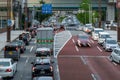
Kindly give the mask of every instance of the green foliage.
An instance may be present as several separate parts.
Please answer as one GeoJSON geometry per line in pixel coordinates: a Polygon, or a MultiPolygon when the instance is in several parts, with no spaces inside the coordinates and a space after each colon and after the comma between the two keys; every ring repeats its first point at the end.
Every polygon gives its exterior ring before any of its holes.
{"type": "Polygon", "coordinates": [[[61,22],[62,22],[62,20],[66,17],[60,17],[58,21],[61,22]]]}

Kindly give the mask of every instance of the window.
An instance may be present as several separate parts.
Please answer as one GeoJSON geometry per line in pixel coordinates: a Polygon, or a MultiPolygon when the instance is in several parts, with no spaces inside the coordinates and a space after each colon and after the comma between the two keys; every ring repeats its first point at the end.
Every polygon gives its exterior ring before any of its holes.
{"type": "Polygon", "coordinates": [[[0,66],[10,66],[10,62],[0,62],[0,66]]]}

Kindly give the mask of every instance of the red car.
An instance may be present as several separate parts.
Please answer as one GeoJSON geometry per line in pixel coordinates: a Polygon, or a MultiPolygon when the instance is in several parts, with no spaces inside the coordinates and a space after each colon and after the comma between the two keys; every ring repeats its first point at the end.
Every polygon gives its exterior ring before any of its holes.
{"type": "Polygon", "coordinates": [[[91,47],[90,40],[89,41],[89,36],[84,34],[79,34],[77,37],[77,44],[76,42],[77,46],[81,47],[82,46],[87,46],[91,47]]]}

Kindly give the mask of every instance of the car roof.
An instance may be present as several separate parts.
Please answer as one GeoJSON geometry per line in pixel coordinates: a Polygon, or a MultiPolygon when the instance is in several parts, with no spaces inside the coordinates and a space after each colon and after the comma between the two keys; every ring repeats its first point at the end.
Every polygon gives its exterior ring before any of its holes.
{"type": "Polygon", "coordinates": [[[13,59],[9,58],[0,58],[0,62],[3,61],[11,61],[13,59]]]}
{"type": "Polygon", "coordinates": [[[35,62],[36,63],[50,63],[50,58],[46,58],[36,57],[35,62]]]}
{"type": "Polygon", "coordinates": [[[32,80],[53,80],[53,78],[49,76],[44,76],[40,77],[36,77],[32,80]]]}
{"type": "Polygon", "coordinates": [[[10,42],[12,43],[5,45],[8,46],[18,46],[18,44],[14,42],[10,42]]]}
{"type": "Polygon", "coordinates": [[[45,48],[37,48],[36,51],[50,51],[50,48],[49,48],[43,47],[45,48]]]}
{"type": "Polygon", "coordinates": [[[106,38],[106,40],[114,40],[116,39],[110,38],[106,38]]]}
{"type": "Polygon", "coordinates": [[[94,28],[94,30],[104,30],[101,28],[94,28]]]}
{"type": "Polygon", "coordinates": [[[99,32],[99,34],[108,34],[109,36],[109,33],[105,32],[99,32]]]}

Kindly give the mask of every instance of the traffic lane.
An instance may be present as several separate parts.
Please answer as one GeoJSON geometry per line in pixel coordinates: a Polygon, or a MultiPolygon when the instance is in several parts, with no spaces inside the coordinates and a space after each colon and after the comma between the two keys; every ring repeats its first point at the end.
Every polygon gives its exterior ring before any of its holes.
{"type": "Polygon", "coordinates": [[[102,46],[101,46],[96,42],[98,41],[92,41],[94,40],[90,39],[91,45],[91,47],[79,47],[76,45],[77,39],[76,35],[75,37],[74,35],[67,43],[60,52],[59,56],[60,55],[77,55],[75,56],[80,55],[84,56],[82,55],[94,56],[106,56],[110,55],[110,52],[105,52],[105,50],[103,50],[102,46]]]}
{"type": "Polygon", "coordinates": [[[118,65],[113,64],[115,63],[110,62],[109,58],[107,57],[86,57],[86,61],[88,66],[94,75],[97,75],[95,76],[96,80],[120,80],[120,75],[119,77],[120,73],[120,66],[118,65]]]}
{"type": "Polygon", "coordinates": [[[26,47],[26,51],[22,54],[21,55],[20,60],[18,62],[17,67],[17,71],[13,79],[11,80],[31,80],[31,71],[32,73],[31,69],[32,71],[32,66],[31,62],[33,61],[35,57],[33,56],[35,56],[34,52],[35,50],[35,46],[31,45],[33,46],[30,45],[26,47]],[[32,49],[32,47],[33,47],[33,48],[32,49]]]}
{"type": "Polygon", "coordinates": [[[60,71],[60,79],[63,80],[93,80],[91,74],[91,73],[87,66],[83,64],[83,63],[80,59],[80,57],[62,57],[64,56],[60,57],[59,55],[58,59],[58,63],[60,71]]]}

